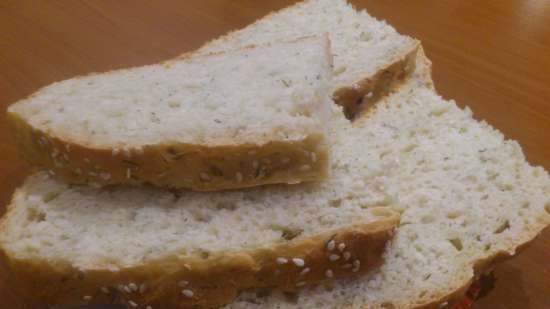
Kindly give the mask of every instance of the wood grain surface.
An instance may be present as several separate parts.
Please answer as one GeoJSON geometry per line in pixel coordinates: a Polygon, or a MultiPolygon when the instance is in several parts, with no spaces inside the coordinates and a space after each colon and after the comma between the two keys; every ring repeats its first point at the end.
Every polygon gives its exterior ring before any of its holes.
{"type": "MultiPolygon", "coordinates": [[[[550,3],[545,0],[487,0],[483,1],[445,0],[400,1],[396,0],[352,0],[359,8],[367,8],[371,15],[387,20],[401,32],[421,39],[429,57],[433,62],[436,87],[444,97],[455,99],[462,106],[467,105],[472,108],[477,119],[484,119],[513,139],[519,140],[530,162],[550,170],[550,3]]],[[[272,10],[284,7],[295,1],[221,0],[166,0],[76,1],[2,0],[0,4],[0,108],[4,109],[9,104],[52,82],[87,73],[153,63],[195,49],[206,41],[233,29],[242,27],[272,10]]],[[[499,266],[496,271],[498,282],[495,290],[476,305],[477,309],[503,309],[507,308],[550,309],[550,231],[546,231],[520,256],[499,266]]],[[[5,120],[0,122],[0,204],[5,206],[11,193],[28,172],[28,167],[19,157],[7,130],[5,120]]],[[[19,308],[17,302],[8,292],[9,279],[0,287],[0,308],[19,308]]]]}

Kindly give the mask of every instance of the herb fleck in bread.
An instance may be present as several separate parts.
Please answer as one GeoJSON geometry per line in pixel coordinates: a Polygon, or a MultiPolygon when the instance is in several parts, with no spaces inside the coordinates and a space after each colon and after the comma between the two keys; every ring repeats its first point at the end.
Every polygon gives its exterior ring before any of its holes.
{"type": "Polygon", "coordinates": [[[293,183],[323,179],[328,171],[326,145],[324,139],[324,124],[330,99],[328,91],[332,74],[329,42],[326,35],[287,42],[277,42],[207,55],[196,55],[159,64],[76,78],[56,83],[42,89],[32,96],[9,107],[8,116],[24,155],[31,162],[72,183],[88,183],[100,185],[124,183],[136,184],[149,183],[160,186],[188,188],[205,191],[238,188],[274,183],[293,183]]]}
{"type": "Polygon", "coordinates": [[[351,119],[361,110],[373,104],[406,79],[413,71],[419,42],[412,38],[398,33],[389,25],[372,17],[365,11],[357,11],[345,0],[307,0],[271,14],[244,28],[230,33],[207,44],[197,52],[202,53],[221,51],[251,44],[259,44],[277,40],[329,33],[334,61],[334,80],[332,84],[333,97],[336,103],[342,105],[347,116],[351,119]]]}

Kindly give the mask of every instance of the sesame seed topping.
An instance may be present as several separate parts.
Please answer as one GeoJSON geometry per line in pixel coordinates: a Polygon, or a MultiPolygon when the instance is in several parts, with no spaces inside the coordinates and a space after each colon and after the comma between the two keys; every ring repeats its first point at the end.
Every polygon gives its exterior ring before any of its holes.
{"type": "Polygon", "coordinates": [[[328,251],[333,251],[335,249],[335,245],[336,245],[334,240],[330,240],[327,244],[326,248],[327,248],[328,251]]]}
{"type": "Polygon", "coordinates": [[[311,170],[311,166],[306,164],[307,165],[304,165],[300,166],[299,170],[303,172],[311,170]]]}
{"type": "Polygon", "coordinates": [[[135,307],[134,308],[138,306],[138,304],[131,300],[129,300],[128,303],[131,307],[135,307]]]}
{"type": "Polygon", "coordinates": [[[243,177],[242,173],[238,172],[236,174],[236,178],[237,182],[242,182],[243,178],[243,177]]]}
{"type": "Polygon", "coordinates": [[[139,288],[139,293],[142,294],[146,292],[148,288],[146,284],[144,283],[142,283],[139,288]]]}
{"type": "Polygon", "coordinates": [[[99,175],[95,172],[91,171],[88,173],[89,175],[95,177],[99,175]]]}
{"type": "Polygon", "coordinates": [[[353,267],[352,272],[356,272],[359,271],[360,267],[360,261],[358,260],[354,260],[353,263],[353,267]]]}
{"type": "Polygon", "coordinates": [[[63,152],[63,157],[66,161],[70,161],[69,160],[68,154],[64,153],[63,152]]]}
{"type": "Polygon", "coordinates": [[[343,252],[343,257],[345,261],[348,261],[351,257],[351,253],[347,251],[345,252],[343,252]]]}
{"type": "Polygon", "coordinates": [[[300,273],[300,276],[303,276],[310,272],[310,268],[308,267],[304,268],[300,273]]]}
{"type": "Polygon", "coordinates": [[[329,269],[325,271],[325,276],[328,278],[333,278],[334,275],[332,270],[330,269],[329,269]]]}
{"type": "Polygon", "coordinates": [[[299,267],[304,267],[305,264],[306,266],[306,261],[305,263],[304,259],[297,258],[293,258],[292,261],[292,263],[295,263],[293,264],[299,267]]]}
{"type": "Polygon", "coordinates": [[[338,245],[338,249],[340,252],[344,251],[345,247],[346,249],[346,245],[345,243],[341,243],[338,245]]]}
{"type": "Polygon", "coordinates": [[[182,280],[178,282],[178,286],[182,287],[186,287],[189,283],[189,282],[185,280],[182,280]]]}
{"type": "Polygon", "coordinates": [[[330,254],[329,256],[329,260],[333,262],[339,260],[340,258],[340,256],[336,254],[330,254]]]}
{"type": "Polygon", "coordinates": [[[127,179],[131,178],[131,169],[129,168],[127,168],[126,173],[126,177],[127,179]]]}
{"type": "Polygon", "coordinates": [[[311,161],[315,163],[317,160],[317,155],[313,152],[311,152],[310,157],[311,157],[311,161]]]}
{"type": "Polygon", "coordinates": [[[120,283],[117,287],[117,288],[120,292],[124,292],[124,288],[125,286],[121,284],[120,283]]]}
{"type": "Polygon", "coordinates": [[[132,291],[130,287],[128,286],[124,286],[123,288],[125,292],[130,293],[132,293],[132,291]]]}
{"type": "Polygon", "coordinates": [[[295,285],[298,287],[299,287],[303,286],[307,283],[303,281],[299,282],[295,285]]]}
{"type": "Polygon", "coordinates": [[[194,296],[194,292],[188,289],[184,289],[183,291],[182,289],[182,293],[185,297],[190,298],[194,296]]]}
{"type": "Polygon", "coordinates": [[[448,302],[446,301],[442,303],[439,305],[439,308],[443,308],[447,306],[448,304],[448,302]]]}
{"type": "Polygon", "coordinates": [[[120,149],[116,148],[115,147],[112,151],[112,155],[115,156],[120,153],[120,149]]]}
{"type": "Polygon", "coordinates": [[[276,260],[277,264],[282,265],[288,263],[288,259],[287,259],[283,257],[278,257],[276,260]]]}
{"type": "Polygon", "coordinates": [[[252,165],[254,169],[258,168],[259,164],[257,160],[254,160],[252,164],[252,165]]]}
{"type": "Polygon", "coordinates": [[[211,179],[209,175],[206,173],[202,172],[201,174],[200,172],[200,176],[201,180],[205,181],[209,181],[211,179]]]}
{"type": "Polygon", "coordinates": [[[367,99],[368,98],[372,98],[373,96],[373,92],[372,91],[366,94],[367,99]]]}
{"type": "Polygon", "coordinates": [[[83,300],[86,301],[90,301],[92,298],[92,296],[87,295],[83,297],[83,300]]]}
{"type": "Polygon", "coordinates": [[[106,287],[101,287],[101,289],[100,289],[103,293],[108,294],[109,294],[109,289],[106,287]]]}
{"type": "Polygon", "coordinates": [[[56,157],[60,154],[59,150],[57,148],[53,148],[52,151],[51,155],[55,158],[56,157]]]}
{"type": "Polygon", "coordinates": [[[52,170],[48,170],[48,173],[52,176],[56,175],[54,174],[56,173],[52,170]]]}

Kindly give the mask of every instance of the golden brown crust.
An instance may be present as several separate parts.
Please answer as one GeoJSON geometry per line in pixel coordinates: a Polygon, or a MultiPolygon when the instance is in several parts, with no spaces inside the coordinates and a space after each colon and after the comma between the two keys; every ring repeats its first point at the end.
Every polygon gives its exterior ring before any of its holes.
{"type": "Polygon", "coordinates": [[[170,143],[145,146],[141,149],[130,149],[126,151],[118,151],[110,149],[102,149],[76,143],[62,137],[58,137],[34,128],[16,113],[8,113],[8,121],[23,156],[31,163],[39,168],[49,170],[52,174],[69,183],[86,183],[99,186],[115,184],[138,184],[147,183],[163,187],[188,188],[200,191],[208,191],[251,187],[258,185],[277,183],[293,183],[318,180],[328,176],[328,155],[323,136],[310,136],[303,140],[294,142],[271,142],[261,145],[216,146],[210,147],[179,143],[170,143]]]}
{"type": "Polygon", "coordinates": [[[105,304],[121,304],[133,308],[145,308],[149,306],[156,308],[207,308],[218,307],[231,301],[241,290],[260,287],[275,287],[290,291],[298,289],[303,285],[329,280],[363,275],[376,268],[382,263],[382,254],[399,221],[399,214],[383,207],[383,215],[379,221],[368,224],[350,226],[340,230],[305,238],[296,238],[274,246],[238,252],[226,252],[193,259],[184,259],[173,256],[143,264],[111,271],[100,264],[82,271],[66,263],[32,259],[20,259],[5,251],[2,257],[5,264],[14,275],[17,290],[24,298],[37,303],[54,305],[105,304]]]}
{"type": "Polygon", "coordinates": [[[416,56],[421,43],[417,40],[413,47],[405,54],[395,61],[373,75],[356,82],[348,87],[341,87],[333,92],[333,99],[335,103],[342,106],[345,114],[348,119],[354,119],[360,113],[374,104],[397,88],[413,74],[415,70],[416,56]]]}

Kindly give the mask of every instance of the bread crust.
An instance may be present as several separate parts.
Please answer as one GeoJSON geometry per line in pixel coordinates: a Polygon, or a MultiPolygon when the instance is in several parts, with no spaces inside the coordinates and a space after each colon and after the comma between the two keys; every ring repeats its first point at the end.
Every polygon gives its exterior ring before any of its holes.
{"type": "MultiPolygon", "coordinates": [[[[171,309],[219,307],[232,301],[239,291],[250,288],[273,287],[288,291],[299,290],[302,286],[334,279],[361,276],[378,267],[383,261],[382,255],[399,222],[399,214],[384,206],[379,220],[366,224],[358,224],[308,237],[298,237],[269,247],[265,246],[248,250],[220,252],[190,258],[179,257],[175,254],[156,260],[116,269],[99,264],[78,268],[65,261],[55,261],[36,258],[31,259],[19,258],[0,243],[0,260],[15,280],[10,284],[22,298],[33,304],[59,305],[114,304],[124,305],[130,308],[160,308],[171,309]]],[[[7,229],[7,218],[13,213],[15,196],[0,224],[0,231],[7,229]]]]}

